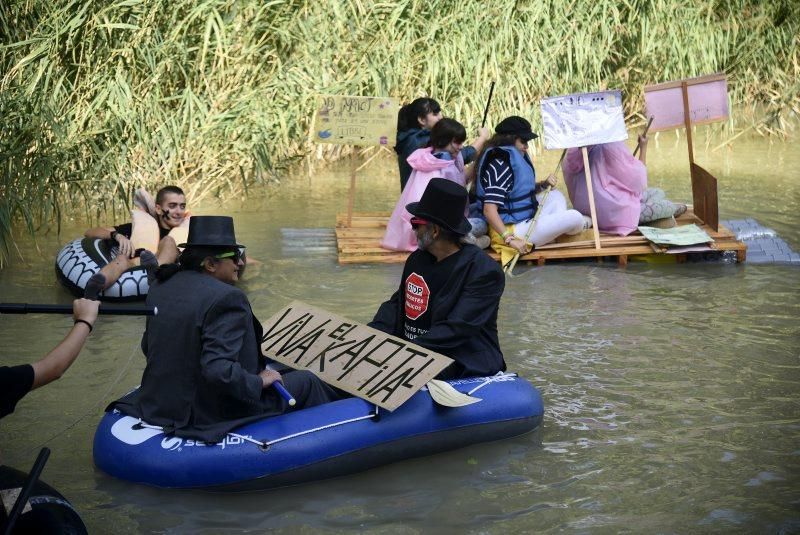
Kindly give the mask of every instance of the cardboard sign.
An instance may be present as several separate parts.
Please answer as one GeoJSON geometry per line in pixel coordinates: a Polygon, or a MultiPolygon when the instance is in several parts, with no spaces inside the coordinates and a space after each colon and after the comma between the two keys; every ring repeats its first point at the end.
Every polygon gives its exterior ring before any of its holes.
{"type": "Polygon", "coordinates": [[[692,124],[705,124],[726,120],[729,115],[727,88],[727,82],[724,74],[716,74],[684,80],[669,82],[644,87],[647,117],[655,117],[651,126],[651,131],[659,131],[677,128],[685,127],[683,92],[682,87],[685,82],[687,87],[689,115],[692,124]]]}
{"type": "Polygon", "coordinates": [[[296,369],[308,369],[327,383],[388,410],[394,410],[453,361],[449,358],[385,333],[300,302],[294,302],[265,322],[261,349],[266,356],[296,369]]]}
{"type": "Polygon", "coordinates": [[[397,119],[399,108],[397,99],[384,97],[320,96],[316,113],[314,119],[312,136],[313,140],[320,143],[343,144],[369,146],[373,145],[394,146],[396,137],[397,119]]]}
{"type": "Polygon", "coordinates": [[[591,93],[584,93],[544,98],[541,102],[541,111],[544,129],[544,144],[547,149],[565,149],[626,140],[628,136],[625,125],[621,94],[619,90],[591,93]]]}

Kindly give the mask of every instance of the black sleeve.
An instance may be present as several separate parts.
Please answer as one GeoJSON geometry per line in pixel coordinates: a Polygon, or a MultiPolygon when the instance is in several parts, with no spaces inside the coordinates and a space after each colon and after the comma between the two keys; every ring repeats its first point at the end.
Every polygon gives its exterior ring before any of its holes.
{"type": "Polygon", "coordinates": [[[369,327],[376,329],[391,335],[400,335],[395,332],[397,324],[397,313],[399,309],[400,290],[398,290],[386,301],[380,306],[372,321],[368,323],[369,327]]]}
{"type": "Polygon", "coordinates": [[[130,239],[132,232],[132,223],[127,223],[119,225],[114,227],[116,232],[125,236],[130,239]]]}
{"type": "Polygon", "coordinates": [[[4,366],[0,368],[0,419],[14,412],[17,402],[25,396],[32,389],[34,378],[34,371],[32,366],[27,364],[11,367],[4,366]]]}

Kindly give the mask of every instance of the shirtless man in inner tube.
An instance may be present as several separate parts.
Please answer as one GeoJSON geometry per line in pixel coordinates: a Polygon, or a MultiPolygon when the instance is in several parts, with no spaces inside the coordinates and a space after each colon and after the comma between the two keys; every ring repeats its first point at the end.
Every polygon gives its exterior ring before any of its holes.
{"type": "Polygon", "coordinates": [[[148,278],[158,265],[175,263],[179,252],[175,239],[169,234],[172,229],[180,226],[187,217],[185,193],[178,186],[165,186],[157,192],[154,209],[159,231],[159,239],[156,254],[146,249],[135,250],[131,240],[133,225],[128,223],[112,227],[96,227],[85,231],[85,237],[115,241],[118,248],[117,256],[89,279],[86,285],[84,296],[89,299],[97,299],[98,294],[112,285],[127,270],[136,266],[135,258],[139,257],[141,265],[148,271],[148,278]]]}

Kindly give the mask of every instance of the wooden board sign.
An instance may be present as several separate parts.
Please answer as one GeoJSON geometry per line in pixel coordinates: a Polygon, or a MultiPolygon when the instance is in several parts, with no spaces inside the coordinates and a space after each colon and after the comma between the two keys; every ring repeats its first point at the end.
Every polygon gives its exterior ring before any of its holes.
{"type": "Polygon", "coordinates": [[[453,361],[449,358],[385,333],[295,300],[265,322],[261,349],[266,356],[293,368],[310,370],[327,383],[388,410],[397,408],[453,361]]]}
{"type": "Polygon", "coordinates": [[[726,75],[722,74],[714,74],[700,77],[651,85],[644,88],[647,116],[654,118],[651,128],[653,132],[685,127],[683,84],[686,84],[690,122],[695,125],[704,124],[727,120],[729,112],[726,75]]]}
{"type": "Polygon", "coordinates": [[[544,144],[547,149],[565,149],[626,140],[628,136],[624,118],[621,93],[618,89],[592,93],[584,93],[544,98],[541,102],[541,109],[544,131],[544,144]]]}
{"type": "Polygon", "coordinates": [[[397,99],[385,97],[323,96],[319,96],[317,109],[312,125],[312,139],[319,143],[342,144],[369,146],[377,145],[386,146],[394,146],[396,137],[397,117],[399,106],[397,99]]]}

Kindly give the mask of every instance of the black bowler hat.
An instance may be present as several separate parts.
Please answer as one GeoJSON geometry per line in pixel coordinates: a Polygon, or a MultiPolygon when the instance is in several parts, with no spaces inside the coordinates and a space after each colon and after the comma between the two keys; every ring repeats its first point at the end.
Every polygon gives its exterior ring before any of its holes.
{"type": "Polygon", "coordinates": [[[539,137],[535,132],[533,134],[531,124],[525,119],[518,116],[510,116],[501,121],[495,128],[495,132],[499,134],[507,134],[516,136],[525,141],[529,141],[539,137]]]}
{"type": "Polygon", "coordinates": [[[187,242],[178,246],[181,247],[204,247],[227,248],[242,248],[242,245],[236,243],[233,220],[231,216],[192,216],[189,220],[189,229],[187,242]]]}
{"type": "Polygon", "coordinates": [[[455,182],[437,177],[430,180],[419,202],[413,202],[406,205],[406,210],[413,215],[441,226],[459,235],[467,235],[471,230],[471,225],[464,215],[468,197],[466,189],[455,182]]]}

